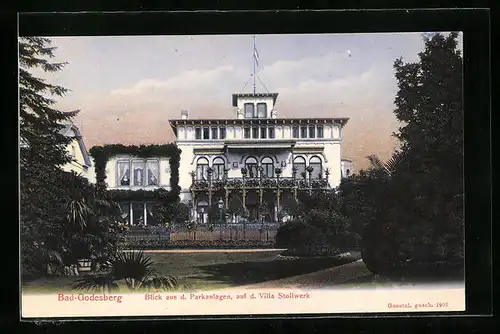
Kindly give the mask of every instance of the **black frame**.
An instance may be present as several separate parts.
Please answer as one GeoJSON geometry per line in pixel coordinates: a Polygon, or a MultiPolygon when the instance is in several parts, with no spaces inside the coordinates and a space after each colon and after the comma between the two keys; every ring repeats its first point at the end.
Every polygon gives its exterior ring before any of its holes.
{"type": "MultiPolygon", "coordinates": [[[[491,171],[490,70],[489,65],[490,20],[488,9],[444,9],[422,10],[407,9],[371,11],[367,10],[330,12],[300,11],[297,6],[290,4],[290,10],[250,11],[221,13],[204,11],[171,13],[154,12],[129,15],[123,12],[115,12],[116,8],[100,7],[96,9],[109,12],[77,14],[65,13],[74,10],[54,5],[49,9],[46,4],[34,4],[25,10],[39,13],[27,14],[21,13],[19,17],[19,34],[40,36],[149,34],[153,31],[158,34],[229,33],[255,33],[255,28],[260,33],[310,33],[341,32],[345,33],[368,32],[441,31],[464,30],[465,70],[465,137],[465,158],[473,163],[465,163],[466,185],[466,221],[487,220],[484,224],[467,224],[466,236],[467,310],[468,315],[488,314],[492,312],[491,227],[491,171]],[[483,169],[482,173],[476,173],[475,168],[479,162],[483,169]],[[188,18],[196,24],[186,24],[188,18]],[[253,23],[257,20],[261,23],[257,27],[253,23]],[[53,13],[40,13],[43,9],[53,13]]],[[[391,328],[443,328],[443,323],[457,323],[457,314],[443,314],[446,318],[432,319],[427,317],[424,322],[421,318],[429,314],[411,314],[418,319],[409,319],[408,314],[390,315],[405,318],[391,323],[391,328]]],[[[301,327],[304,331],[312,331],[312,326],[331,329],[332,323],[318,320],[322,315],[294,315],[301,318],[316,318],[315,322],[287,323],[279,322],[279,327],[284,330],[301,327]]],[[[124,328],[144,328],[148,323],[114,323],[101,325],[118,330],[124,328]]],[[[341,323],[358,329],[368,323],[363,319],[349,319],[357,315],[346,315],[341,323]]],[[[182,330],[196,326],[205,330],[211,325],[205,322],[182,322],[182,330]]],[[[464,330],[477,326],[478,318],[469,317],[466,322],[461,320],[459,326],[464,330]]],[[[74,325],[81,327],[93,327],[97,323],[88,321],[74,325]]],[[[159,317],[132,317],[128,320],[146,319],[155,320],[159,317]]],[[[385,314],[361,315],[364,316],[389,317],[385,314]]],[[[233,322],[234,330],[241,328],[241,324],[233,322]]],[[[120,320],[122,318],[112,317],[107,320],[120,320]]],[[[265,316],[269,319],[283,316],[265,316]]],[[[78,320],[91,320],[90,316],[78,320]]],[[[176,317],[182,319],[195,317],[176,317]]],[[[395,7],[402,7],[399,2],[395,7]]],[[[31,319],[37,321],[44,319],[31,319]]]]}

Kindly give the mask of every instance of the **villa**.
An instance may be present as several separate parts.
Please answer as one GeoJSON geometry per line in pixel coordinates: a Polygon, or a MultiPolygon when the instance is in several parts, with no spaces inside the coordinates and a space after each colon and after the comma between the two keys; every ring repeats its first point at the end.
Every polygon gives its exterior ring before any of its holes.
{"type": "Polygon", "coordinates": [[[250,222],[280,223],[287,217],[286,206],[297,199],[298,192],[305,191],[311,193],[323,189],[333,189],[339,186],[342,178],[353,175],[354,165],[352,161],[342,158],[342,130],[349,118],[336,117],[324,118],[280,118],[276,104],[279,93],[256,93],[256,75],[257,58],[255,52],[253,79],[253,93],[237,93],[232,95],[233,117],[218,119],[190,119],[188,111],[182,110],[180,119],[171,119],[169,123],[175,137],[175,144],[166,144],[166,151],[153,151],[149,148],[139,154],[138,147],[125,147],[115,144],[113,153],[106,156],[103,168],[94,167],[105,171],[97,178],[97,182],[106,182],[107,188],[120,196],[120,205],[131,225],[144,225],[155,224],[154,211],[157,190],[162,189],[178,194],[184,203],[189,203],[191,211],[191,220],[200,225],[207,225],[211,219],[210,213],[219,212],[219,222],[238,223],[241,218],[250,222]],[[222,212],[227,213],[223,219],[222,212]]]}
{"type": "MultiPolygon", "coordinates": [[[[192,218],[202,224],[208,222],[208,209],[216,205],[231,210],[236,202],[251,221],[261,218],[268,222],[277,222],[282,220],[281,211],[283,204],[292,200],[301,189],[312,192],[318,189],[335,188],[340,184],[341,178],[352,173],[351,160],[342,159],[342,128],[348,123],[348,118],[280,118],[276,107],[277,93],[240,93],[232,95],[232,104],[234,108],[234,117],[225,119],[190,119],[187,111],[182,111],[180,119],[170,120],[170,124],[176,137],[176,144],[181,151],[179,181],[181,200],[190,202],[192,206],[192,218]]],[[[233,213],[232,220],[236,218],[233,213]]]]}

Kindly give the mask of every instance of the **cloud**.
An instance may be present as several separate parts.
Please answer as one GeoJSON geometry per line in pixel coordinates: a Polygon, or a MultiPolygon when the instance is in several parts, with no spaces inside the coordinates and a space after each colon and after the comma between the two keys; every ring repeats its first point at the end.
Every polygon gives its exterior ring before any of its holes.
{"type": "Polygon", "coordinates": [[[230,65],[225,65],[213,69],[203,70],[196,70],[198,69],[183,72],[178,75],[165,80],[149,79],[142,80],[131,87],[113,90],[109,94],[119,96],[150,94],[156,91],[184,91],[188,90],[192,91],[198,89],[206,89],[226,76],[232,76],[235,71],[234,67],[230,65]]]}

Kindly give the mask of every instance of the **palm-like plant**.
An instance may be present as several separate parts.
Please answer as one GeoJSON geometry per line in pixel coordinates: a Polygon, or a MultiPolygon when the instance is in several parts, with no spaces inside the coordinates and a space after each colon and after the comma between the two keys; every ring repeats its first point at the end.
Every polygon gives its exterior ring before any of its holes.
{"type": "Polygon", "coordinates": [[[72,199],[67,202],[67,217],[68,221],[78,228],[82,230],[87,226],[87,220],[90,215],[92,215],[92,210],[88,204],[84,199],[76,200],[72,199]]]}
{"type": "Polygon", "coordinates": [[[405,151],[396,151],[388,161],[384,163],[380,158],[375,155],[370,155],[366,157],[370,162],[372,170],[377,170],[382,171],[385,175],[389,177],[395,172],[397,167],[402,163],[406,156],[405,151]]]}
{"type": "Polygon", "coordinates": [[[161,275],[152,269],[153,262],[150,257],[146,256],[142,251],[134,251],[130,252],[119,252],[109,260],[107,274],[88,275],[81,278],[74,283],[72,288],[76,290],[110,292],[119,290],[118,282],[124,281],[127,287],[130,291],[134,291],[146,289],[149,291],[152,289],[163,290],[168,290],[176,288],[178,284],[177,280],[173,277],[168,275],[161,275]]]}

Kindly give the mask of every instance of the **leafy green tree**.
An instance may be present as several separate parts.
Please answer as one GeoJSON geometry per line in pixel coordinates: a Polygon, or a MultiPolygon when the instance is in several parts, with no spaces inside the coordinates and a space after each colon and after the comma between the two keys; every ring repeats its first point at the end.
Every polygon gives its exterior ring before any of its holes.
{"type": "Polygon", "coordinates": [[[237,225],[240,221],[240,218],[242,218],[243,226],[243,238],[245,241],[246,237],[246,227],[248,220],[249,216],[249,211],[243,205],[242,199],[241,196],[237,195],[232,195],[229,197],[228,204],[228,213],[235,216],[236,221],[237,225]]]}
{"type": "Polygon", "coordinates": [[[364,233],[365,255],[364,260],[373,272],[407,271],[413,263],[427,263],[431,266],[440,263],[449,268],[463,266],[463,147],[462,72],[462,58],[457,46],[457,33],[447,35],[437,34],[425,41],[425,50],[419,54],[420,61],[413,63],[404,63],[402,59],[396,60],[394,65],[399,88],[395,101],[396,105],[395,116],[403,124],[396,135],[400,140],[401,146],[390,161],[384,164],[374,156],[369,157],[372,164],[372,187],[380,189],[366,194],[367,204],[378,206],[364,212],[373,214],[374,219],[368,219],[364,233]]]}
{"type": "MultiPolygon", "coordinates": [[[[458,33],[452,33],[447,36],[437,34],[426,40],[425,50],[419,54],[421,60],[417,63],[404,63],[400,60],[395,61],[396,77],[399,82],[399,91],[396,97],[396,117],[405,124],[399,130],[397,137],[401,140],[402,146],[401,150],[405,155],[395,173],[394,182],[400,182],[409,191],[408,206],[414,207],[419,214],[416,221],[407,220],[407,236],[414,234],[410,229],[417,229],[418,238],[414,238],[413,246],[419,245],[419,249],[425,248],[431,259],[453,263],[460,262],[463,257],[464,230],[463,209],[463,141],[462,70],[463,62],[457,39],[458,33]]],[[[414,251],[410,248],[405,250],[408,257],[419,257],[419,251],[414,251]]]]}
{"type": "Polygon", "coordinates": [[[157,220],[164,226],[168,229],[174,225],[184,225],[188,223],[190,218],[190,208],[187,204],[177,200],[175,201],[167,200],[169,201],[161,201],[155,206],[154,215],[157,220]]]}

